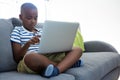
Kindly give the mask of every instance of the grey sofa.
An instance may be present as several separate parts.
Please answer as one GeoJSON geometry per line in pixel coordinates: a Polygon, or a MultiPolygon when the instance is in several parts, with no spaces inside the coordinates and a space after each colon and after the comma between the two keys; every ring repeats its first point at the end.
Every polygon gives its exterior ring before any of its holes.
{"type": "Polygon", "coordinates": [[[66,71],[66,72],[59,75],[55,77],[47,78],[41,77],[40,75],[32,74],[18,73],[16,70],[17,65],[14,61],[12,53],[11,45],[10,41],[9,36],[14,26],[18,25],[22,25],[21,24],[18,19],[14,18],[10,18],[12,19],[0,19],[0,80],[118,80],[118,79],[120,72],[120,56],[116,50],[113,46],[105,42],[97,41],[88,41],[84,43],[85,47],[85,52],[83,53],[82,60],[84,61],[84,65],[78,68],[72,68],[66,71]]]}

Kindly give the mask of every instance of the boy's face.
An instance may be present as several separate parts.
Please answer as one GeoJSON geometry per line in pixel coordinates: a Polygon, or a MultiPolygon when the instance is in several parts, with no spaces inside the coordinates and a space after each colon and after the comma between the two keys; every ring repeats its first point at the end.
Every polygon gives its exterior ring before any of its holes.
{"type": "Polygon", "coordinates": [[[23,25],[27,30],[32,31],[34,30],[34,26],[37,24],[37,20],[38,14],[37,9],[24,9],[20,15],[21,16],[19,16],[23,23],[23,25]]]}

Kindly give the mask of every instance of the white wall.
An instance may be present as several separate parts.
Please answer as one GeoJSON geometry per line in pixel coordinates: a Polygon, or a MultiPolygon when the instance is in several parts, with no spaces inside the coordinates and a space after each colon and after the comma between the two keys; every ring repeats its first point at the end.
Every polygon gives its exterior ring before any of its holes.
{"type": "Polygon", "coordinates": [[[53,20],[70,21],[75,21],[80,22],[81,31],[84,39],[85,41],[94,40],[98,40],[102,41],[107,42],[113,45],[119,52],[120,54],[120,36],[119,38],[120,30],[120,0],[49,0],[47,3],[47,19],[53,20]]]}
{"type": "Polygon", "coordinates": [[[26,2],[31,2],[37,6],[39,14],[39,19],[37,19],[41,22],[43,22],[45,19],[45,1],[43,0],[11,0],[13,1],[9,0],[0,0],[0,18],[4,18],[9,19],[7,18],[15,17],[19,18],[20,10],[21,5],[26,2]]]}

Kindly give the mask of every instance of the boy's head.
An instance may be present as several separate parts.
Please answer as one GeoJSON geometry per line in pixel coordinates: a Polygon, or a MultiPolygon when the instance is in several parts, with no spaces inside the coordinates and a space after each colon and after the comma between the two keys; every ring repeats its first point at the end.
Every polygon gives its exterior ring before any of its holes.
{"type": "Polygon", "coordinates": [[[23,5],[22,3],[20,14],[19,16],[23,23],[23,25],[27,30],[31,31],[35,28],[34,27],[37,23],[38,13],[37,9],[35,5],[31,3],[24,3],[23,5]]]}

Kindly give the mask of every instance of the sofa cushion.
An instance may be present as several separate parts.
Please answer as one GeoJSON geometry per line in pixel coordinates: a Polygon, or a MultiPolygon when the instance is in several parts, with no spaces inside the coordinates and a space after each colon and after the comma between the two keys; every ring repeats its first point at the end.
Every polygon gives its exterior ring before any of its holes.
{"type": "Polygon", "coordinates": [[[120,77],[119,73],[120,75],[120,67],[118,67],[114,69],[102,78],[101,80],[120,80],[120,79],[117,79],[120,77]]]}
{"type": "Polygon", "coordinates": [[[13,27],[18,26],[22,26],[22,21],[18,18],[13,18],[15,17],[8,19],[11,20],[13,27]]]}
{"type": "Polygon", "coordinates": [[[84,65],[79,68],[75,68],[71,69],[66,72],[67,73],[74,75],[76,78],[76,80],[101,80],[101,78],[102,78],[111,71],[119,66],[120,66],[120,55],[114,52],[91,52],[87,53],[84,53],[82,57],[81,57],[84,62],[84,65]]]}
{"type": "Polygon", "coordinates": [[[0,38],[1,36],[0,41],[0,73],[2,71],[6,71],[16,69],[16,64],[13,59],[12,48],[11,49],[10,35],[11,31],[13,27],[10,21],[6,19],[0,19],[0,38]]]}
{"type": "Polygon", "coordinates": [[[31,74],[19,73],[15,71],[10,71],[12,72],[6,72],[0,73],[0,80],[75,80],[74,76],[66,74],[61,74],[57,76],[49,78],[45,78],[40,76],[40,75],[35,74],[31,74]]]}

